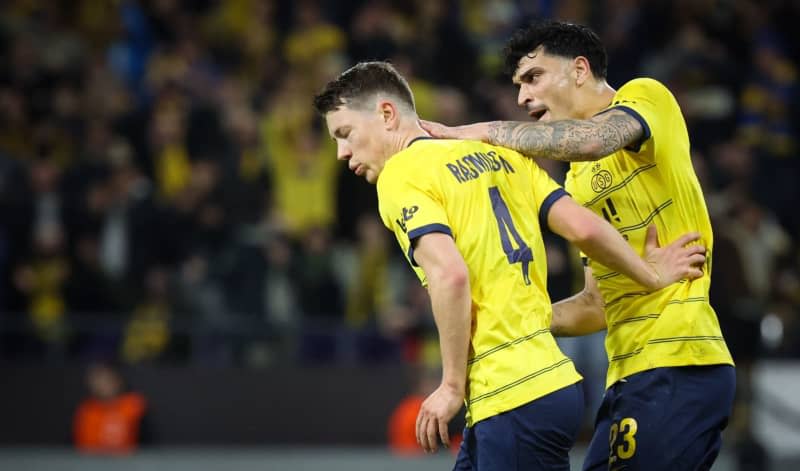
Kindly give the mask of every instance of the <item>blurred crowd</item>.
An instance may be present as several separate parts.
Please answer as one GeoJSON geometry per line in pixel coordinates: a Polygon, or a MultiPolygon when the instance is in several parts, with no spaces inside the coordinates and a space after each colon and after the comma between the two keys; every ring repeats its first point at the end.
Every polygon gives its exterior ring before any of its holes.
{"type": "MultiPolygon", "coordinates": [[[[560,18],[591,25],[603,38],[610,56],[609,81],[615,88],[639,74],[663,80],[676,94],[689,124],[694,160],[715,225],[713,301],[736,359],[743,362],[766,356],[800,356],[800,193],[798,62],[800,55],[797,2],[774,0],[551,1],[479,0],[16,0],[0,5],[0,357],[13,361],[64,361],[115,357],[126,363],[265,365],[278,361],[434,364],[438,355],[429,301],[377,217],[375,191],[335,160],[335,147],[310,104],[315,91],[358,60],[389,59],[410,79],[421,117],[453,124],[492,119],[526,119],[515,103],[516,91],[502,69],[501,47],[514,30],[536,18],[560,18]]],[[[546,233],[551,295],[556,300],[568,295],[583,281],[575,256],[562,241],[546,233]]],[[[563,174],[552,162],[542,162],[554,175],[563,174]]]]}

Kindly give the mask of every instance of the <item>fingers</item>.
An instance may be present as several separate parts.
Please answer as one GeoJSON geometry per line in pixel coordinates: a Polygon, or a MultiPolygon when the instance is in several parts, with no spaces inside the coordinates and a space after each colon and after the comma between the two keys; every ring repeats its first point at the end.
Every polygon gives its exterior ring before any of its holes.
{"type": "Polygon", "coordinates": [[[688,261],[690,265],[695,266],[699,266],[705,263],[706,259],[705,255],[699,254],[695,254],[688,257],[688,261]]]}
{"type": "Polygon", "coordinates": [[[594,277],[592,269],[589,267],[584,267],[584,288],[585,290],[599,295],[599,291],[596,278],[594,277]]]}
{"type": "Polygon", "coordinates": [[[435,416],[426,414],[422,410],[417,418],[416,433],[417,442],[425,452],[434,452],[438,450],[439,439],[446,447],[450,447],[449,433],[447,421],[437,419],[435,416]]]}
{"type": "Polygon", "coordinates": [[[691,246],[685,248],[685,249],[688,255],[701,254],[705,254],[706,250],[705,246],[699,245],[693,245],[691,246]]]}
{"type": "Polygon", "coordinates": [[[436,451],[436,418],[429,416],[424,407],[417,413],[417,442],[424,452],[436,451]]]}
{"type": "Polygon", "coordinates": [[[703,276],[703,267],[705,263],[706,259],[705,255],[702,253],[696,253],[688,257],[689,266],[686,273],[686,278],[693,280],[699,278],[703,276]]]}
{"type": "MultiPolygon", "coordinates": [[[[426,452],[435,452],[438,448],[438,435],[441,429],[441,422],[434,417],[430,416],[423,416],[419,423],[417,431],[417,440],[421,447],[426,452]]],[[[445,424],[445,432],[447,429],[447,425],[445,424]]]]}
{"type": "Polygon", "coordinates": [[[647,227],[645,247],[647,249],[659,247],[657,235],[657,229],[655,225],[656,224],[652,224],[647,227]]]}
{"type": "Polygon", "coordinates": [[[694,267],[690,267],[688,271],[687,270],[687,274],[686,278],[692,280],[703,277],[703,272],[700,268],[694,267]]]}
{"type": "Polygon", "coordinates": [[[448,426],[447,422],[443,420],[439,420],[438,423],[439,433],[439,437],[442,443],[446,448],[450,446],[448,426]]]}
{"type": "Polygon", "coordinates": [[[473,129],[473,126],[455,126],[451,127],[435,122],[422,120],[418,120],[419,124],[427,133],[436,138],[447,139],[471,139],[480,140],[477,135],[472,135],[477,131],[473,129]]]}
{"type": "Polygon", "coordinates": [[[422,411],[418,417],[417,430],[417,441],[423,450],[426,452],[430,451],[430,445],[428,439],[428,424],[430,420],[428,416],[422,411]]]}
{"type": "Polygon", "coordinates": [[[688,278],[693,279],[702,276],[702,267],[706,261],[706,247],[696,245],[682,248],[682,252],[685,257],[685,263],[688,265],[686,275],[688,278]]]}
{"type": "Polygon", "coordinates": [[[431,417],[427,422],[427,429],[426,431],[428,447],[426,451],[433,452],[437,451],[438,447],[438,421],[435,417],[431,417]]]}
{"type": "Polygon", "coordinates": [[[697,232],[691,232],[684,235],[680,237],[670,245],[677,246],[683,246],[696,241],[700,239],[701,235],[697,232]]]}
{"type": "Polygon", "coordinates": [[[419,120],[419,123],[422,128],[432,136],[440,138],[446,137],[446,127],[439,123],[423,120],[419,120]]]}
{"type": "Polygon", "coordinates": [[[434,452],[438,450],[440,440],[445,446],[449,446],[448,422],[463,404],[463,395],[453,394],[446,388],[441,387],[424,401],[417,416],[416,425],[416,438],[422,449],[426,452],[434,452]]]}

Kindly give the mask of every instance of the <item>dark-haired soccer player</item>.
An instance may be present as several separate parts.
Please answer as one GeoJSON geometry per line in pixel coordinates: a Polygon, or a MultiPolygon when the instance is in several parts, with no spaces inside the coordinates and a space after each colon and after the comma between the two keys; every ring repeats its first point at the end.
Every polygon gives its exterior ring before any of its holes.
{"type": "Polygon", "coordinates": [[[669,247],[656,248],[654,232],[647,244],[644,261],[606,221],[576,203],[532,161],[511,150],[477,142],[425,139],[428,135],[419,127],[413,96],[405,80],[386,62],[359,63],[329,83],[313,102],[337,144],[337,159],[347,161],[351,170],[377,185],[380,214],[385,225],[392,230],[423,284],[428,286],[440,339],[443,370],[442,383],[424,402],[417,420],[417,438],[426,451],[436,450],[439,438],[448,444],[448,422],[466,402],[468,424],[456,467],[460,469],[499,470],[569,470],[568,454],[578,430],[583,408],[580,378],[570,360],[559,350],[549,330],[552,309],[546,290],[546,263],[540,228],[543,223],[606,265],[639,282],[638,290],[653,291],[687,276],[703,275],[694,264],[705,260],[701,246],[684,247],[699,235],[685,235],[669,247]]]}
{"type": "Polygon", "coordinates": [[[479,140],[517,150],[522,154],[572,162],[564,186],[577,201],[611,223],[637,251],[642,249],[648,226],[654,222],[665,241],[694,229],[702,234],[700,242],[709,250],[703,276],[695,280],[685,280],[657,292],[645,292],[629,277],[588,253],[587,285],[593,273],[605,303],[605,314],[595,303],[586,302],[587,292],[555,305],[552,330],[555,335],[583,335],[607,328],[606,346],[609,363],[606,394],[597,416],[596,429],[583,469],[588,470],[610,469],[647,470],[709,469],[720,449],[722,432],[731,410],[735,386],[733,363],[708,297],[713,236],[704,198],[690,160],[689,139],[684,119],[674,96],[657,80],[636,78],[614,91],[606,81],[607,56],[598,36],[585,26],[560,22],[541,22],[514,35],[505,50],[506,63],[519,89],[518,102],[536,122],[490,122],[450,128],[434,123],[422,123],[433,136],[479,140]]]}

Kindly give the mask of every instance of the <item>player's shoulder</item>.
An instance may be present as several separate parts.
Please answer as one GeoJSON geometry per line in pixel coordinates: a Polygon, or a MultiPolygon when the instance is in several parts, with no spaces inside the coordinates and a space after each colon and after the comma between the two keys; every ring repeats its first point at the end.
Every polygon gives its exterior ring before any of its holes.
{"type": "Polygon", "coordinates": [[[670,99],[673,97],[671,91],[661,82],[655,79],[647,77],[639,77],[626,82],[617,92],[615,99],[615,103],[624,104],[624,99],[631,99],[637,97],[647,97],[651,99],[670,99]]]}
{"type": "Polygon", "coordinates": [[[664,91],[669,91],[665,84],[658,80],[653,78],[647,77],[637,77],[626,82],[620,89],[621,90],[629,88],[636,88],[645,90],[664,91]]]}
{"type": "Polygon", "coordinates": [[[431,177],[431,168],[435,167],[435,162],[442,158],[443,154],[447,154],[453,146],[445,140],[426,139],[413,140],[410,145],[387,160],[378,179],[377,184],[379,194],[386,190],[399,187],[407,183],[418,183],[427,180],[431,177]]]}
{"type": "Polygon", "coordinates": [[[409,158],[412,155],[421,156],[430,160],[445,160],[461,152],[465,145],[468,145],[469,141],[454,139],[441,139],[429,137],[415,139],[404,151],[405,158],[409,158]]]}
{"type": "Polygon", "coordinates": [[[469,141],[428,138],[418,138],[405,149],[394,155],[387,161],[382,174],[388,173],[389,179],[402,179],[409,178],[415,181],[432,176],[443,163],[456,158],[467,151],[469,141]]]}
{"type": "Polygon", "coordinates": [[[394,161],[394,165],[398,167],[402,167],[410,165],[419,164],[421,159],[427,160],[445,158],[449,155],[457,153],[460,143],[465,142],[459,140],[439,139],[427,137],[415,138],[405,149],[404,149],[393,156],[389,161],[394,161]]]}
{"type": "Polygon", "coordinates": [[[630,80],[624,84],[625,86],[630,85],[636,86],[653,87],[658,87],[667,88],[662,82],[657,79],[650,77],[637,77],[630,80]]]}

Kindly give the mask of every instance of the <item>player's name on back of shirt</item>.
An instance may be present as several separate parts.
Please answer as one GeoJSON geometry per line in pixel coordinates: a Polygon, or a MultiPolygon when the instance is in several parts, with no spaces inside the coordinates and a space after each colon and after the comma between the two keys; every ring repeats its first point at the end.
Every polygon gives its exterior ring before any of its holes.
{"type": "Polygon", "coordinates": [[[464,183],[479,178],[482,174],[490,172],[496,172],[502,170],[508,173],[516,173],[511,164],[495,151],[490,150],[486,153],[480,152],[476,152],[461,157],[452,162],[445,163],[447,168],[459,183],[464,183]]]}

